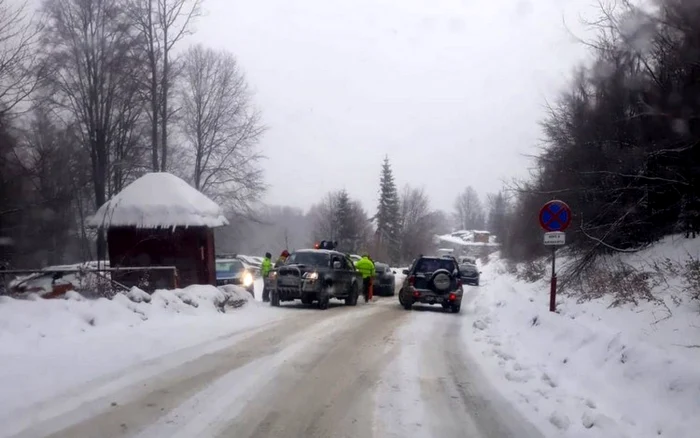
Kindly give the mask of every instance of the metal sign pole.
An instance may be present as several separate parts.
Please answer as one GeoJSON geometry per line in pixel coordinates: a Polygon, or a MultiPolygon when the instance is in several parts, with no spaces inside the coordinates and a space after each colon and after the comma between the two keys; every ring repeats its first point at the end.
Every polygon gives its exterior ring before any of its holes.
{"type": "Polygon", "coordinates": [[[552,270],[551,274],[550,295],[550,303],[549,308],[550,312],[556,312],[556,297],[557,279],[555,269],[555,259],[556,247],[552,245],[552,270]]]}
{"type": "Polygon", "coordinates": [[[544,240],[544,244],[552,247],[552,267],[550,289],[550,303],[549,308],[550,312],[556,312],[556,291],[557,287],[556,264],[556,246],[565,245],[566,241],[564,232],[571,223],[572,213],[570,208],[565,202],[558,200],[553,200],[544,204],[539,213],[539,221],[540,225],[545,231],[544,240]]]}

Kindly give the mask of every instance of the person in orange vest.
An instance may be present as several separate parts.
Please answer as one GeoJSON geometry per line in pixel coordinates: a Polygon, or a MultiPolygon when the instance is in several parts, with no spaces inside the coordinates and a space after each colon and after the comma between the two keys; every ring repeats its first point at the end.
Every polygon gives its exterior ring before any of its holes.
{"type": "Polygon", "coordinates": [[[276,261],[274,265],[274,268],[278,268],[278,267],[283,265],[286,260],[289,256],[289,252],[285,249],[286,250],[283,250],[279,257],[276,261]]]}

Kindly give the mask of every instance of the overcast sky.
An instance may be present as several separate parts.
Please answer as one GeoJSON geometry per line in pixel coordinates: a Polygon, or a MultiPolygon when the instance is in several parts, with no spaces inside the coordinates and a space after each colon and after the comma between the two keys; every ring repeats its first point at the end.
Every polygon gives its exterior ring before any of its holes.
{"type": "Polygon", "coordinates": [[[424,187],[430,195],[433,207],[451,211],[456,194],[470,184],[482,195],[499,190],[504,180],[527,175],[529,162],[522,154],[534,152],[542,136],[537,122],[542,118],[545,100],[554,98],[570,76],[572,67],[587,54],[563,24],[581,35],[580,15],[590,16],[593,0],[205,0],[206,15],[198,21],[194,40],[235,52],[255,93],[254,100],[269,128],[260,145],[268,158],[263,163],[269,188],[265,202],[307,208],[329,191],[346,188],[352,197],[360,199],[371,215],[376,209],[380,168],[383,157],[388,154],[399,188],[405,184],[424,187]]]}

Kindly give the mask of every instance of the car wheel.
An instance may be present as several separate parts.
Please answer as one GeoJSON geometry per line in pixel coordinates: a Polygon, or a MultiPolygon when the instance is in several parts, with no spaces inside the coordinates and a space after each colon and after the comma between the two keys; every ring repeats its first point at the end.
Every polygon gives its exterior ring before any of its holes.
{"type": "Polygon", "coordinates": [[[318,304],[318,308],[322,310],[324,310],[328,309],[329,305],[330,295],[327,290],[325,290],[319,294],[318,304]]]}
{"type": "Polygon", "coordinates": [[[272,291],[270,295],[271,295],[270,303],[272,307],[279,307],[280,305],[280,300],[279,295],[276,291],[272,291]]]}
{"type": "Polygon", "coordinates": [[[404,309],[409,311],[412,310],[413,304],[412,302],[407,302],[403,304],[404,309]]]}
{"type": "Polygon", "coordinates": [[[349,306],[356,306],[358,301],[359,295],[358,285],[356,283],[351,286],[351,290],[350,295],[346,298],[345,299],[345,304],[349,306]]]}

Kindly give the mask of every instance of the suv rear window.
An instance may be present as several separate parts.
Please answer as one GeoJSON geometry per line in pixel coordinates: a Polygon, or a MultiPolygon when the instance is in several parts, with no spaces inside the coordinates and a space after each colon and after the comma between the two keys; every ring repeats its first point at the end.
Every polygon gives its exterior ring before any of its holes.
{"type": "Polygon", "coordinates": [[[456,265],[453,259],[437,258],[424,258],[417,261],[414,272],[419,273],[429,273],[434,272],[440,269],[445,269],[451,272],[456,271],[456,265]]]}

